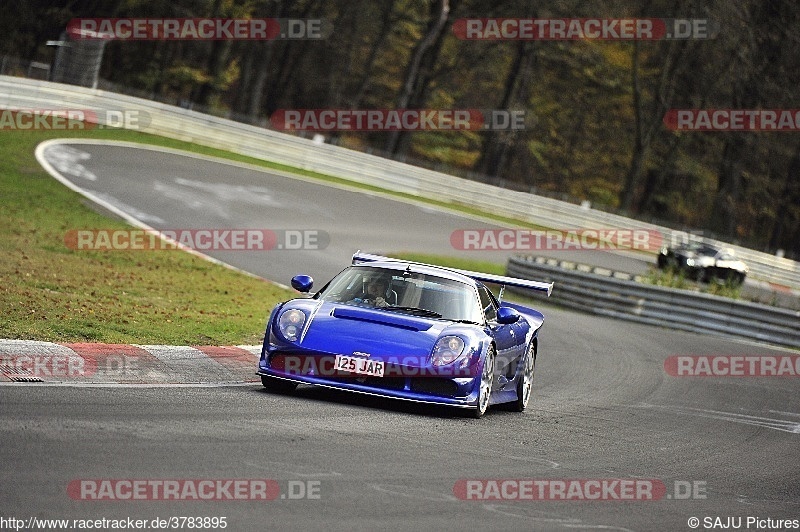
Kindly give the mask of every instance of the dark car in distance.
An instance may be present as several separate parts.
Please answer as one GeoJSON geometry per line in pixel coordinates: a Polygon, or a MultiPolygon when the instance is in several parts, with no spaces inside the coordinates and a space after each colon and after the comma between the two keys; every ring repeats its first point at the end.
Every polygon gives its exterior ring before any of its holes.
{"type": "Polygon", "coordinates": [[[701,282],[710,282],[714,280],[729,282],[735,285],[742,285],[749,270],[746,264],[737,258],[732,250],[701,242],[690,242],[673,247],[664,247],[660,250],[657,260],[658,268],[664,269],[672,268],[680,272],[684,272],[686,276],[701,282]]]}

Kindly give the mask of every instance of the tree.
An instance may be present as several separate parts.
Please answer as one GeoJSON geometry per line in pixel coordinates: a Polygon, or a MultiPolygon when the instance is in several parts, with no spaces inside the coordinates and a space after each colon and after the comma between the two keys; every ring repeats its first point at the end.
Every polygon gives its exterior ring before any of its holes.
{"type": "MultiPolygon", "coordinates": [[[[451,7],[451,0],[434,0],[430,5],[429,21],[422,38],[417,42],[406,69],[400,92],[396,100],[395,108],[402,109],[417,107],[421,105],[424,99],[424,95],[431,70],[436,61],[439,49],[447,28],[451,7]]],[[[394,131],[389,134],[386,144],[386,151],[391,155],[396,155],[402,135],[402,131],[394,131]]]]}

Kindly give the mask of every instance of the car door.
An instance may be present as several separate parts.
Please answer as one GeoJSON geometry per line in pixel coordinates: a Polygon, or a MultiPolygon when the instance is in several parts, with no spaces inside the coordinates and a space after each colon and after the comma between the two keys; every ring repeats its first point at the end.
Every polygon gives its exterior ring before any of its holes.
{"type": "Polygon", "coordinates": [[[501,324],[497,322],[497,312],[498,302],[485,286],[481,285],[479,289],[480,300],[491,336],[494,338],[497,350],[495,368],[495,375],[505,375],[510,372],[513,374],[514,362],[520,355],[520,347],[525,341],[524,333],[521,339],[518,324],[501,324]]]}

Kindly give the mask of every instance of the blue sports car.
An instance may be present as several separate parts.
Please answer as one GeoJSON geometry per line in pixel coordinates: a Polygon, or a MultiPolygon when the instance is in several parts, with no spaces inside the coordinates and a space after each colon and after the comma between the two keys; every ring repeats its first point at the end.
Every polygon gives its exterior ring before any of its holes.
{"type": "MultiPolygon", "coordinates": [[[[483,283],[491,283],[546,292],[549,297],[553,284],[441,267],[368,254],[356,253],[351,264],[312,296],[289,300],[276,306],[269,317],[257,373],[267,389],[285,393],[293,391],[301,383],[384,397],[470,409],[474,417],[481,417],[490,405],[507,403],[517,411],[525,410],[530,397],[538,348],[538,333],[545,319],[541,313],[517,304],[501,303],[483,283]]],[[[291,285],[302,294],[311,292],[313,281],[308,275],[296,275],[291,285]]]]}

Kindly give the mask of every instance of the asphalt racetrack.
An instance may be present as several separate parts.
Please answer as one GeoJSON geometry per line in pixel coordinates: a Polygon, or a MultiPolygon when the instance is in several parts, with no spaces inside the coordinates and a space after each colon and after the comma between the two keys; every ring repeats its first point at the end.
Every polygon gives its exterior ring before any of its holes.
{"type": "MultiPolygon", "coordinates": [[[[737,355],[786,357],[795,353],[760,345],[674,331],[577,313],[555,307],[540,299],[545,318],[531,404],[523,415],[494,408],[480,421],[466,418],[458,412],[301,386],[292,397],[266,393],[258,383],[149,386],[91,386],[11,383],[0,386],[0,428],[4,459],[0,465],[0,496],[3,518],[121,519],[226,518],[227,529],[454,530],[473,528],[532,530],[690,530],[730,524],[755,531],[780,522],[785,530],[800,525],[800,389],[798,377],[679,377],[665,371],[665,360],[678,355],[737,355]],[[178,480],[196,486],[246,480],[250,497],[228,497],[235,489],[214,491],[216,497],[160,501],[154,483],[178,480]],[[137,497],[129,496],[135,483],[151,483],[137,497]],[[112,489],[106,500],[91,500],[104,489],[112,489]],[[260,497],[266,478],[269,497],[260,497]]],[[[242,167],[156,151],[104,145],[51,145],[44,157],[66,180],[154,228],[250,228],[321,231],[328,237],[325,249],[209,252],[213,257],[283,284],[300,270],[323,282],[346,265],[355,249],[379,252],[402,250],[455,255],[449,236],[457,229],[488,227],[492,224],[423,206],[242,167]]],[[[619,269],[642,267],[638,258],[595,252],[581,260],[619,269]]],[[[475,258],[505,261],[501,252],[483,252],[475,258]]]]}

